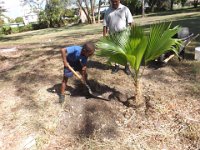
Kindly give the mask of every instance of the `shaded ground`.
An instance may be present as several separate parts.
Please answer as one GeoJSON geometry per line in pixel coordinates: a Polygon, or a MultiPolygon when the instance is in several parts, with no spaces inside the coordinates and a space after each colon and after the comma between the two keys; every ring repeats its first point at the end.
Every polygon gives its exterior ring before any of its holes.
{"type": "Polygon", "coordinates": [[[82,27],[84,30],[75,27],[57,30],[52,29],[19,34],[7,36],[1,40],[1,48],[17,47],[17,52],[0,53],[0,84],[1,88],[0,93],[0,149],[6,150],[27,149],[45,149],[49,150],[62,149],[125,149],[172,149],[176,150],[185,149],[200,149],[200,97],[199,93],[200,89],[200,63],[193,60],[194,56],[194,46],[199,45],[199,41],[194,41],[187,49],[186,60],[179,62],[177,58],[173,58],[166,66],[156,68],[155,64],[148,67],[144,70],[144,75],[141,79],[141,88],[146,104],[146,108],[142,111],[138,109],[127,107],[124,101],[129,97],[133,95],[134,88],[132,80],[121,70],[116,74],[111,74],[111,67],[105,65],[106,60],[95,56],[90,59],[88,65],[89,83],[93,90],[101,95],[110,99],[110,102],[88,97],[87,90],[74,76],[69,82],[70,96],[67,91],[65,103],[61,106],[58,102],[58,93],[62,77],[62,63],[59,48],[67,45],[76,44],[81,44],[88,40],[97,41],[101,36],[101,25],[87,25],[82,27]]]}

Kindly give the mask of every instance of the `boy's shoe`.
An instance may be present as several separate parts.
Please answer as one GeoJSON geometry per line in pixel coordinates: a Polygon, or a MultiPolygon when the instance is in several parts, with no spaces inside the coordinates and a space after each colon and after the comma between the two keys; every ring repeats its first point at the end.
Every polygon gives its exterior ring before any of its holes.
{"type": "Polygon", "coordinates": [[[131,72],[128,65],[126,65],[125,68],[125,72],[128,76],[129,74],[130,76],[131,72]]]}
{"type": "Polygon", "coordinates": [[[119,65],[115,65],[111,73],[113,74],[118,72],[119,70],[119,65]]]}
{"type": "Polygon", "coordinates": [[[65,95],[60,94],[59,97],[59,103],[63,103],[65,99],[65,95]]]}

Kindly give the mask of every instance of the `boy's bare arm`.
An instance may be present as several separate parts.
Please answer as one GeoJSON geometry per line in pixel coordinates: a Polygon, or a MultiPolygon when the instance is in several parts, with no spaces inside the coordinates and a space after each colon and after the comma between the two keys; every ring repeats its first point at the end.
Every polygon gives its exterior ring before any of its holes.
{"type": "Polygon", "coordinates": [[[66,58],[67,55],[66,50],[65,48],[62,48],[61,51],[62,58],[64,66],[68,68],[69,65],[66,58]]]}
{"type": "Polygon", "coordinates": [[[87,75],[86,70],[87,68],[85,64],[82,68],[81,72],[83,80],[86,81],[87,79],[87,75]]]}

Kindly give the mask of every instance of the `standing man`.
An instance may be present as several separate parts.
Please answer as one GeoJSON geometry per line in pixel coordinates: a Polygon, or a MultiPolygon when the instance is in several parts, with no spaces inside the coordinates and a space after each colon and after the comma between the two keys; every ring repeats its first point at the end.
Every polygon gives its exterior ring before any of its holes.
{"type": "MultiPolygon", "coordinates": [[[[104,17],[103,24],[103,36],[105,36],[109,33],[119,32],[125,30],[127,27],[128,26],[132,24],[133,20],[133,19],[132,15],[129,9],[125,6],[120,3],[120,0],[110,0],[111,4],[111,5],[107,10],[104,17]]],[[[115,66],[112,71],[112,73],[115,73],[119,71],[119,65],[117,64],[115,64],[115,66]]],[[[128,65],[126,65],[125,68],[125,72],[128,76],[131,73],[128,65]]]]}

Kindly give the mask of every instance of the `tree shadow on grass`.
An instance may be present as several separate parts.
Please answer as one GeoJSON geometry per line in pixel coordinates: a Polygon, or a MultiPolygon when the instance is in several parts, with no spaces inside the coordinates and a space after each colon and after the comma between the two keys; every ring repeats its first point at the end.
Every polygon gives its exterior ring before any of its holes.
{"type": "Polygon", "coordinates": [[[184,9],[180,9],[171,11],[158,12],[151,14],[146,14],[149,16],[159,16],[172,15],[182,13],[188,13],[195,12],[200,10],[199,8],[182,8],[184,9]]]}
{"type": "MultiPolygon", "coordinates": [[[[190,32],[190,33],[194,33],[195,35],[199,33],[200,31],[200,24],[199,26],[200,22],[200,15],[198,16],[191,15],[191,16],[177,18],[174,22],[173,20],[173,24],[174,26],[177,25],[184,27],[188,27],[190,32]]],[[[198,36],[196,40],[198,41],[199,37],[198,36]]]]}
{"type": "Polygon", "coordinates": [[[16,88],[16,95],[22,98],[23,102],[22,107],[23,107],[29,110],[36,110],[41,107],[40,106],[38,102],[35,98],[35,94],[38,92],[35,89],[35,88],[40,81],[45,81],[46,77],[45,76],[41,74],[37,74],[36,72],[24,72],[26,73],[21,73],[21,74],[17,76],[16,81],[15,79],[14,84],[16,88]]]}

